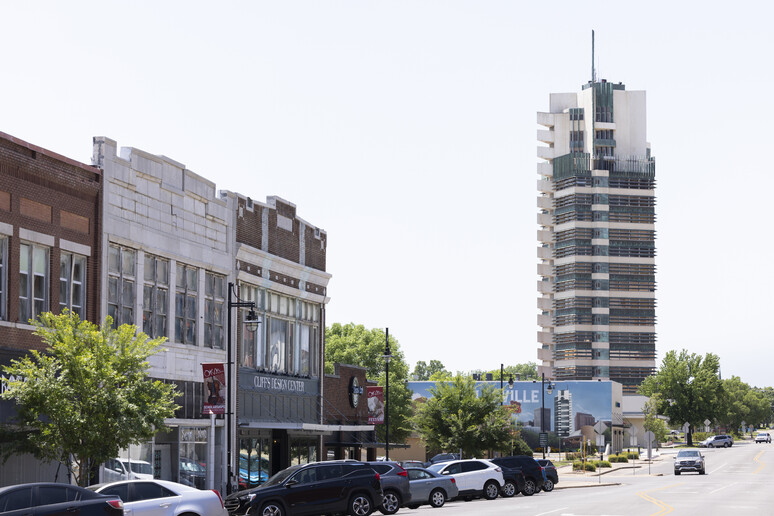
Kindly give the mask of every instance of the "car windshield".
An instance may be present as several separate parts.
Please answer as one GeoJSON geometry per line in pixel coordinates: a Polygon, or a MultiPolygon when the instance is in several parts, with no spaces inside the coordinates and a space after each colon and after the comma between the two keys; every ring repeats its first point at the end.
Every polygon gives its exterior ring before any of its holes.
{"type": "Polygon", "coordinates": [[[281,471],[274,475],[261,485],[261,487],[267,487],[279,484],[281,483],[291,475],[297,471],[302,466],[295,466],[281,471]]]}
{"type": "Polygon", "coordinates": [[[692,458],[699,457],[700,455],[698,451],[692,450],[682,450],[677,453],[677,458],[692,458]]]}
{"type": "Polygon", "coordinates": [[[439,473],[442,468],[447,464],[443,463],[437,463],[439,464],[434,464],[425,469],[427,469],[434,472],[439,473]]]}

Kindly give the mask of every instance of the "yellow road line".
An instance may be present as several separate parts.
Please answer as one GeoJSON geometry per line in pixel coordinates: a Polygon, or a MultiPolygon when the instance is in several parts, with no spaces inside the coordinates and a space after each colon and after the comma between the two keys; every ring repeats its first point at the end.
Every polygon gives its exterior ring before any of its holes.
{"type": "Polygon", "coordinates": [[[673,488],[683,484],[684,483],[678,483],[672,485],[652,490],[645,492],[638,492],[637,495],[646,500],[658,506],[660,510],[650,516],[662,516],[671,512],[675,509],[664,502],[650,496],[646,493],[651,493],[657,491],[673,488]]]}
{"type": "Polygon", "coordinates": [[[763,455],[763,454],[765,450],[761,450],[754,458],[754,461],[759,463],[760,465],[756,471],[754,471],[754,474],[758,474],[765,466],[767,464],[759,460],[760,456],[763,455]]]}

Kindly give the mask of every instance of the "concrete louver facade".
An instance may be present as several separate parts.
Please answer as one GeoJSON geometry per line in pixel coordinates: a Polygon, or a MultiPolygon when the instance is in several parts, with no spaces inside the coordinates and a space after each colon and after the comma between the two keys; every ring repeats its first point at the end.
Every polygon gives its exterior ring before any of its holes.
{"type": "Polygon", "coordinates": [[[601,80],[586,83],[580,92],[550,94],[550,112],[538,112],[538,157],[545,161],[538,163],[538,323],[538,357],[541,371],[554,380],[612,380],[623,384],[623,394],[633,394],[644,378],[655,371],[655,303],[655,162],[646,138],[646,96],[644,91],[626,91],[625,86],[601,80]]]}

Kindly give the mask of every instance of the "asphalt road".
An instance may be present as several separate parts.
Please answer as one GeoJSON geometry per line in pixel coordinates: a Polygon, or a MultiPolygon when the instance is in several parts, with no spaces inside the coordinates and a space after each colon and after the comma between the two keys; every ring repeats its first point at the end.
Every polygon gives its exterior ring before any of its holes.
{"type": "Polygon", "coordinates": [[[441,510],[424,506],[415,510],[400,509],[399,515],[431,516],[458,516],[462,515],[489,516],[633,516],[692,515],[710,516],[774,514],[774,444],[756,444],[746,440],[726,449],[701,449],[706,458],[707,475],[684,473],[678,477],[673,474],[673,458],[676,451],[662,450],[659,459],[650,465],[638,463],[639,468],[619,470],[600,477],[560,475],[560,484],[568,487],[528,497],[518,495],[512,499],[480,500],[447,503],[441,510]],[[604,484],[596,484],[600,479],[604,484]]]}

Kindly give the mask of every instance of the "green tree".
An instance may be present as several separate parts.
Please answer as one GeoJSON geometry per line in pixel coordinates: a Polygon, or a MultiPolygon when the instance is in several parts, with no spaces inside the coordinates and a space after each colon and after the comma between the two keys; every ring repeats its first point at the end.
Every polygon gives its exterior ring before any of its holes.
{"type": "Polygon", "coordinates": [[[443,364],[438,360],[431,360],[428,366],[426,362],[419,360],[415,366],[412,376],[416,381],[429,381],[433,375],[436,375],[448,373],[443,364]]]}
{"type": "MultiPolygon", "coordinates": [[[[325,358],[325,372],[331,374],[334,369],[333,363],[342,363],[365,367],[367,378],[377,381],[378,385],[385,386],[386,382],[384,353],[385,349],[385,332],[381,329],[367,329],[362,325],[336,323],[326,329],[325,358]]],[[[387,405],[389,420],[390,442],[404,443],[412,431],[410,420],[412,414],[411,393],[407,385],[409,368],[398,341],[391,335],[389,339],[391,356],[389,370],[389,399],[387,405]]],[[[383,442],[386,436],[386,425],[377,425],[377,438],[383,442]]]]}
{"type": "Polygon", "coordinates": [[[485,388],[477,395],[474,380],[468,376],[457,375],[449,382],[440,382],[430,390],[432,397],[419,407],[414,418],[415,426],[430,449],[452,451],[462,449],[465,456],[477,456],[488,450],[508,451],[511,447],[512,429],[510,414],[502,405],[502,397],[499,389],[485,388]]]}
{"type": "Polygon", "coordinates": [[[3,368],[14,380],[3,380],[5,390],[0,397],[17,403],[16,422],[24,438],[4,450],[5,457],[20,450],[32,452],[39,459],[59,462],[65,465],[81,486],[88,485],[90,468],[117,455],[120,449],[149,440],[178,406],[174,405],[175,386],[147,379],[147,358],[160,351],[164,339],[151,339],[128,324],[113,330],[110,316],[100,327],[66,311],[62,315],[41,314],[38,321],[33,321],[35,332],[47,346],[45,354],[35,351],[3,368]]]}
{"type": "MultiPolygon", "coordinates": [[[[515,381],[519,380],[523,381],[540,379],[537,373],[537,366],[535,362],[526,362],[528,363],[504,366],[503,371],[503,382],[507,383],[511,377],[515,381]]],[[[489,371],[475,371],[481,373],[484,378],[486,374],[491,374],[494,381],[499,381],[501,369],[497,368],[489,371]]]]}
{"type": "Polygon", "coordinates": [[[762,424],[769,426],[774,422],[774,388],[770,387],[766,387],[762,388],[755,387],[754,390],[759,393],[767,400],[769,405],[769,409],[764,420],[762,424]]]}
{"type": "Polygon", "coordinates": [[[718,376],[719,366],[719,358],[710,352],[703,358],[696,354],[689,354],[685,349],[678,353],[673,350],[667,353],[658,372],[654,375],[646,378],[641,385],[639,391],[643,395],[657,399],[657,412],[668,417],[673,424],[689,423],[691,427],[687,436],[687,445],[692,446],[692,429],[707,419],[713,421],[718,419],[724,399],[724,392],[722,382],[718,376]]]}
{"type": "Polygon", "coordinates": [[[658,408],[660,404],[658,393],[645,402],[643,409],[644,415],[644,430],[653,432],[657,443],[662,443],[667,441],[669,437],[669,429],[665,421],[658,415],[658,408]]]}
{"type": "Polygon", "coordinates": [[[718,419],[719,424],[731,430],[739,429],[743,420],[748,425],[759,426],[767,421],[770,414],[770,404],[765,395],[753,389],[738,377],[734,376],[723,381],[725,396],[723,409],[718,419]]]}

